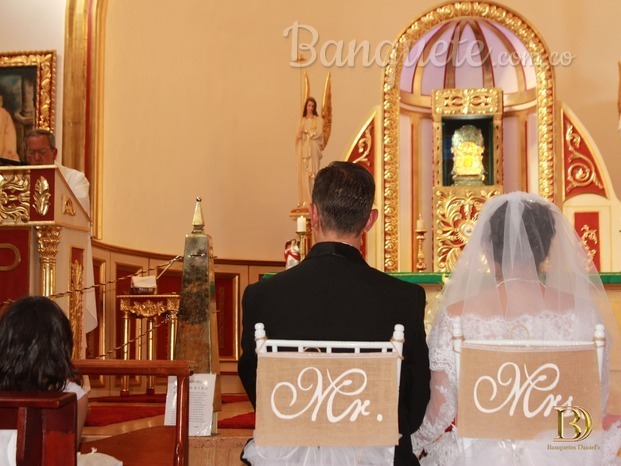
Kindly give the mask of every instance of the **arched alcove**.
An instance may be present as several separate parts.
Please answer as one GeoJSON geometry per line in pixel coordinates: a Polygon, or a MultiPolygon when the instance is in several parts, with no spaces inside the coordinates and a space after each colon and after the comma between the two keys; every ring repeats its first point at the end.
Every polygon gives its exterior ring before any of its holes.
{"type": "MultiPolygon", "coordinates": [[[[475,102],[465,103],[466,93],[458,94],[465,89],[499,89],[502,95],[502,124],[497,125],[502,153],[500,174],[494,182],[497,192],[520,189],[538,193],[551,200],[555,200],[554,97],[554,76],[549,52],[542,39],[526,20],[514,12],[494,3],[461,2],[442,5],[426,12],[410,23],[396,39],[384,69],[383,92],[383,119],[382,196],[384,270],[411,270],[416,252],[413,247],[416,218],[421,218],[435,232],[433,199],[438,182],[434,177],[434,146],[433,115],[432,94],[437,90],[454,89],[462,102],[452,110],[467,119],[479,111],[465,108],[476,106],[475,102]]],[[[475,210],[491,193],[459,194],[475,210]]],[[[461,222],[464,212],[455,211],[454,235],[462,233],[461,222]]],[[[431,257],[436,237],[432,233],[426,256],[431,257]]]]}

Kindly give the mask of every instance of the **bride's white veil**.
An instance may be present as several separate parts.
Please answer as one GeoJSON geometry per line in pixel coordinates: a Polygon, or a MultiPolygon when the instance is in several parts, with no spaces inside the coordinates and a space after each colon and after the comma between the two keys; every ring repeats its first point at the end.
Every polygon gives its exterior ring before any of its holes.
{"type": "MultiPolygon", "coordinates": [[[[573,227],[562,214],[558,207],[537,195],[519,192],[496,196],[485,203],[470,238],[444,291],[442,307],[453,315],[460,315],[465,339],[497,339],[592,340],[595,324],[604,323],[607,329],[607,346],[618,342],[619,331],[599,275],[573,227]]],[[[603,380],[603,392],[607,395],[608,373],[603,380]]]]}

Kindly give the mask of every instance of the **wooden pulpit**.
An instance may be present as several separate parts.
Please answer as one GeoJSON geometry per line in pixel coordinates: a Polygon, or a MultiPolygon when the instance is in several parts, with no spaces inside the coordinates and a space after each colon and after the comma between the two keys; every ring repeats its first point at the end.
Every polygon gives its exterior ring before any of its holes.
{"type": "Polygon", "coordinates": [[[26,295],[56,296],[56,300],[70,318],[74,335],[82,335],[75,338],[74,355],[84,357],[84,307],[82,290],[85,282],[85,259],[87,247],[90,241],[90,218],[74,194],[57,165],[0,167],[0,303],[26,295]]]}

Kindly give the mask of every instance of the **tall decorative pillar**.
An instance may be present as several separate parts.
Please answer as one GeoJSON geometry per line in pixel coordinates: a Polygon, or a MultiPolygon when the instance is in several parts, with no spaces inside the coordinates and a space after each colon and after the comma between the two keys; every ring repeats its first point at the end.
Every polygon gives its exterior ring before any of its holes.
{"type": "Polygon", "coordinates": [[[212,423],[212,432],[216,433],[217,425],[217,411],[221,410],[220,397],[219,357],[215,300],[215,278],[212,243],[211,237],[204,233],[204,223],[201,205],[201,199],[197,198],[191,233],[186,235],[179,311],[177,315],[177,326],[178,330],[174,355],[175,359],[194,361],[196,365],[195,373],[206,373],[217,374],[214,401],[214,417],[212,423]]]}
{"type": "Polygon", "coordinates": [[[37,248],[39,254],[40,274],[39,272],[40,282],[40,294],[44,296],[50,296],[55,294],[56,290],[56,258],[60,241],[61,226],[36,226],[37,248]]]}

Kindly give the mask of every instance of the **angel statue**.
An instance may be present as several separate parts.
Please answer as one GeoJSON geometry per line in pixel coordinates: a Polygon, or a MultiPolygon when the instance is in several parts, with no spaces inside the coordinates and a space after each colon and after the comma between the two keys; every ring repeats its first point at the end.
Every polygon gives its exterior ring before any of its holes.
{"type": "Polygon", "coordinates": [[[308,207],[311,201],[311,195],[315,177],[320,168],[320,163],[330,135],[332,118],[331,105],[330,73],[327,75],[324,92],[321,116],[319,116],[315,98],[309,96],[308,78],[305,74],[306,83],[304,107],[296,135],[296,154],[298,169],[298,208],[308,207]]]}

